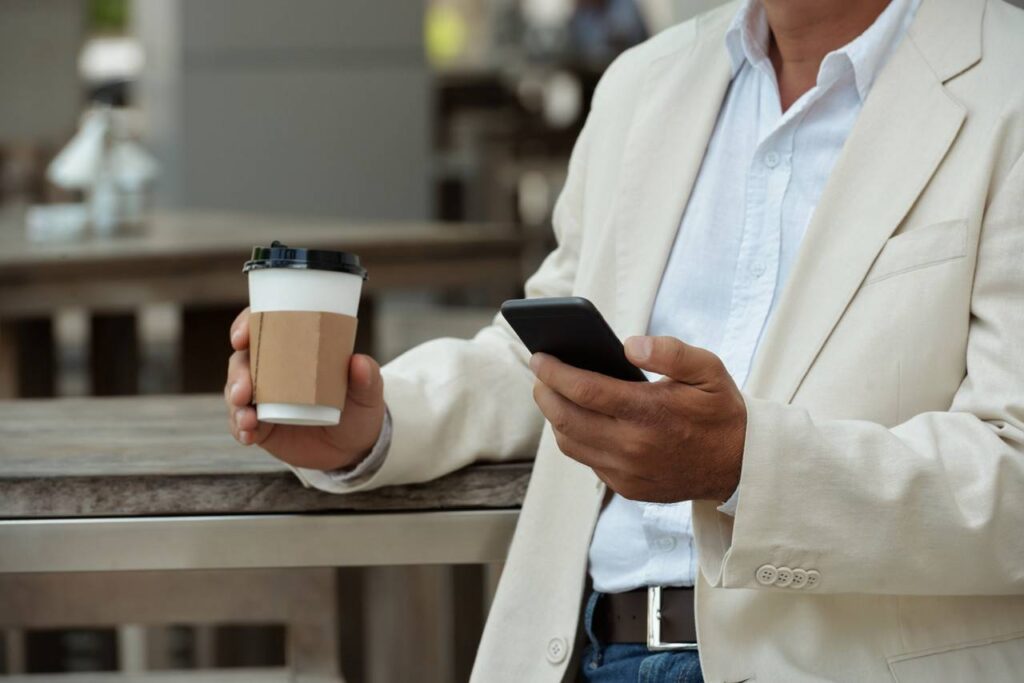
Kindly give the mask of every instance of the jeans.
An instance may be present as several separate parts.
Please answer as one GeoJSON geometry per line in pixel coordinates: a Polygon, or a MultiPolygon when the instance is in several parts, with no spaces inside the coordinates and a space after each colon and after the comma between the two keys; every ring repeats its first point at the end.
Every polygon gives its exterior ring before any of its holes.
{"type": "Polygon", "coordinates": [[[650,652],[644,644],[604,644],[594,635],[593,616],[602,594],[594,591],[588,599],[584,615],[584,624],[589,643],[584,649],[581,665],[581,679],[590,683],[704,683],[697,651],[691,650],[668,652],[650,652]]]}

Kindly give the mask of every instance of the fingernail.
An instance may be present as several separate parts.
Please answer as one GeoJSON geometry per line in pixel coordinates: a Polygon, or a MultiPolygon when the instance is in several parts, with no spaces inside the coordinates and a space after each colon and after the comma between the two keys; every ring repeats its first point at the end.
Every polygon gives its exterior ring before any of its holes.
{"type": "Polygon", "coordinates": [[[233,382],[229,390],[229,395],[232,400],[236,399],[236,393],[238,389],[238,382],[233,382]]]}
{"type": "Polygon", "coordinates": [[[231,335],[231,341],[236,344],[239,342],[241,335],[241,331],[239,330],[235,330],[231,335]]]}
{"type": "Polygon", "coordinates": [[[246,412],[244,408],[240,408],[235,411],[235,420],[238,424],[244,416],[246,412]]]}
{"type": "Polygon", "coordinates": [[[248,431],[244,430],[239,432],[239,438],[240,442],[244,445],[250,445],[252,438],[252,434],[248,431]]]}
{"type": "Polygon", "coordinates": [[[529,356],[529,369],[533,371],[536,376],[538,370],[541,366],[541,362],[544,358],[544,353],[536,353],[533,355],[529,356]]]}
{"type": "Polygon", "coordinates": [[[649,359],[653,351],[653,338],[646,336],[634,336],[626,340],[626,346],[631,356],[637,360],[644,361],[649,359]]]}

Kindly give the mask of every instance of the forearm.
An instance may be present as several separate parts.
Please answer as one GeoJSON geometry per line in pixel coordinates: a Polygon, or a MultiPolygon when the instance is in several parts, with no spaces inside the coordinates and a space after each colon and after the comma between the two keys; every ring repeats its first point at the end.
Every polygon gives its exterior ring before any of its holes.
{"type": "Polygon", "coordinates": [[[532,378],[525,364],[525,353],[501,326],[489,326],[471,340],[438,339],[416,347],[383,368],[386,401],[389,415],[377,445],[364,462],[347,471],[321,472],[303,469],[296,472],[308,486],[339,493],[432,480],[479,460],[492,461],[533,458],[543,422],[530,397],[532,378]]]}

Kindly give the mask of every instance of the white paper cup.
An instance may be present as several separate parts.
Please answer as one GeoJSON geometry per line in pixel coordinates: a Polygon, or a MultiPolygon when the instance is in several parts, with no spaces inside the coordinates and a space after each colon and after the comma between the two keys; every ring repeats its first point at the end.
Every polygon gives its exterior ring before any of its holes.
{"type": "MultiPolygon", "coordinates": [[[[248,275],[251,313],[279,311],[301,311],[333,313],[356,317],[365,271],[359,264],[358,255],[318,250],[292,249],[275,242],[271,248],[259,247],[253,249],[253,259],[246,263],[244,270],[248,275]]],[[[256,404],[258,419],[263,422],[294,425],[327,426],[339,424],[342,411],[334,406],[267,402],[256,404]]]]}

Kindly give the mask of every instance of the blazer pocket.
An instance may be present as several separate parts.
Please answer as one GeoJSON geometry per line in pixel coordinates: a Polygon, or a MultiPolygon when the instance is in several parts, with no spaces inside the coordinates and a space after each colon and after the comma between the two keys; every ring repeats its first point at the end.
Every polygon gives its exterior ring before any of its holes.
{"type": "Polygon", "coordinates": [[[1024,669],[1024,632],[963,644],[946,649],[897,656],[889,659],[890,670],[897,683],[933,683],[937,681],[983,681],[987,683],[1016,683],[1022,680],[1024,669]]]}
{"type": "Polygon", "coordinates": [[[955,220],[931,225],[902,233],[893,237],[887,241],[865,278],[865,284],[870,284],[898,275],[948,261],[964,257],[967,251],[967,220],[955,220]]]}

